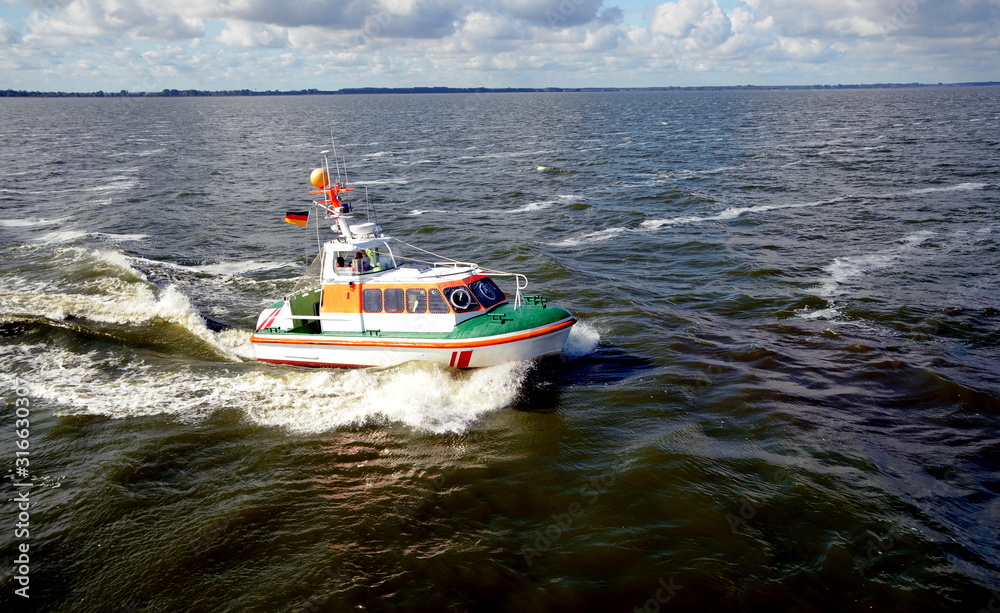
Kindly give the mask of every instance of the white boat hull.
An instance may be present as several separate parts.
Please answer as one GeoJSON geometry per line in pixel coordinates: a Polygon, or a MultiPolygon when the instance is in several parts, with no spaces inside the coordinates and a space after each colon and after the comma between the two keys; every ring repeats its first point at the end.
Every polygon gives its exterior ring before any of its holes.
{"type": "Polygon", "coordinates": [[[557,355],[561,353],[575,318],[570,318],[539,328],[504,335],[456,340],[439,340],[381,337],[366,338],[357,336],[345,337],[311,334],[264,334],[259,332],[251,338],[259,361],[270,363],[318,367],[385,367],[416,360],[433,362],[459,368],[482,368],[508,362],[557,355]]]}

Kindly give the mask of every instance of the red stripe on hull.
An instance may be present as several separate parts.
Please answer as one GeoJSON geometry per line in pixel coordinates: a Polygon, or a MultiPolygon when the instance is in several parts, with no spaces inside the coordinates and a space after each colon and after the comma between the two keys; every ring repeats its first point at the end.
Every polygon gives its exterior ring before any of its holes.
{"type": "Polygon", "coordinates": [[[269,327],[273,322],[276,318],[282,307],[278,307],[280,308],[275,309],[267,320],[259,329],[263,330],[269,327]]]}

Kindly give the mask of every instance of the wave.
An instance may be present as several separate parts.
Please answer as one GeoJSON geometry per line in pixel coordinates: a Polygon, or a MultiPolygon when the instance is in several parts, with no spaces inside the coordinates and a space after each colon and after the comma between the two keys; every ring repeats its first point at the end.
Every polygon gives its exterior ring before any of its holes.
{"type": "Polygon", "coordinates": [[[259,262],[238,261],[234,262],[220,262],[212,264],[189,266],[177,265],[178,268],[205,274],[228,277],[246,274],[252,272],[257,272],[287,268],[291,268],[299,265],[295,262],[259,262]]]}
{"type": "Polygon", "coordinates": [[[548,174],[577,174],[577,171],[568,169],[561,169],[561,168],[543,165],[538,165],[535,170],[538,172],[548,174]]]}
{"type": "Polygon", "coordinates": [[[137,177],[123,176],[109,177],[104,184],[86,188],[86,191],[93,192],[122,192],[131,190],[139,186],[140,182],[137,177]]]}
{"type": "Polygon", "coordinates": [[[95,250],[73,247],[60,249],[38,259],[38,268],[43,269],[55,262],[72,263],[63,267],[63,275],[59,280],[30,279],[17,275],[6,276],[0,286],[0,315],[6,319],[35,318],[56,322],[83,320],[84,332],[90,328],[97,335],[112,333],[115,328],[142,334],[163,335],[157,328],[165,323],[174,325],[184,338],[178,338],[179,345],[193,348],[199,355],[208,354],[214,359],[240,361],[254,357],[248,342],[249,332],[244,343],[235,343],[233,334],[226,335],[209,329],[206,318],[196,310],[188,296],[174,283],[161,289],[149,281],[145,274],[133,266],[130,258],[115,250],[95,250]]]}
{"type": "Polygon", "coordinates": [[[936,233],[928,231],[921,231],[906,236],[896,242],[891,248],[874,253],[861,255],[838,257],[825,267],[826,277],[818,281],[817,295],[826,299],[828,303],[825,308],[811,310],[807,308],[796,311],[796,316],[803,319],[837,321],[842,318],[842,314],[832,299],[847,293],[843,286],[850,281],[876,271],[891,268],[898,265],[911,250],[933,237],[936,233]]]}
{"type": "Polygon", "coordinates": [[[245,342],[235,342],[234,334],[209,330],[207,320],[193,306],[188,296],[172,284],[161,291],[146,282],[126,283],[116,279],[101,283],[107,291],[93,294],[38,292],[0,294],[0,314],[7,322],[33,318],[57,322],[75,321],[82,332],[103,336],[149,336],[161,337],[167,333],[156,328],[165,324],[173,324],[180,335],[174,334],[177,347],[184,347],[190,353],[230,361],[240,361],[254,357],[247,330],[245,342]]]}
{"type": "Polygon", "coordinates": [[[392,422],[435,433],[462,433],[487,413],[502,409],[514,404],[532,367],[529,362],[513,362],[474,371],[459,371],[427,362],[410,362],[392,368],[307,373],[295,372],[259,372],[246,377],[249,388],[258,393],[260,401],[247,411],[251,420],[262,425],[278,426],[299,433],[317,433],[355,424],[392,422]]]}
{"type": "MultiPolygon", "coordinates": [[[[818,201],[744,207],[731,207],[713,215],[688,215],[669,218],[644,220],[637,228],[627,228],[615,227],[600,231],[588,233],[580,236],[549,244],[558,247],[571,247],[606,241],[616,237],[626,232],[644,231],[655,231],[662,228],[701,223],[730,221],[746,215],[762,213],[771,211],[815,207],[840,203],[857,196],[844,196],[818,201]]],[[[883,198],[895,198],[929,193],[963,191],[983,189],[990,185],[986,183],[963,183],[955,185],[920,189],[877,196],[883,198]]]]}
{"type": "Polygon", "coordinates": [[[47,233],[34,239],[34,242],[46,244],[65,243],[70,243],[92,238],[105,242],[136,242],[148,239],[150,235],[144,234],[119,234],[99,232],[91,232],[75,230],[65,230],[47,233]]]}
{"type": "Polygon", "coordinates": [[[844,293],[840,286],[852,279],[874,271],[891,267],[897,264],[901,258],[911,250],[932,237],[935,233],[928,231],[922,231],[907,236],[897,242],[892,248],[879,252],[864,255],[835,258],[825,269],[829,275],[821,282],[817,293],[822,297],[828,298],[844,293]]]}
{"type": "Polygon", "coordinates": [[[571,329],[571,330],[564,349],[564,356],[570,359],[574,359],[584,357],[595,352],[599,346],[601,337],[600,333],[595,327],[588,323],[583,321],[578,321],[571,329]]]}
{"type": "Polygon", "coordinates": [[[714,221],[726,221],[734,219],[746,214],[753,214],[775,210],[806,208],[838,203],[844,200],[844,198],[834,198],[834,199],[810,202],[755,206],[751,207],[736,207],[728,208],[713,216],[688,216],[646,221],[642,222],[641,227],[650,230],[656,230],[666,226],[672,226],[714,221]]]}
{"type": "Polygon", "coordinates": [[[938,187],[923,188],[905,192],[899,195],[915,195],[935,193],[962,191],[972,191],[986,188],[989,184],[985,183],[978,183],[968,182],[955,185],[938,187]]]}
{"type": "Polygon", "coordinates": [[[796,316],[809,320],[836,320],[842,317],[842,314],[831,301],[827,308],[813,310],[803,309],[796,311],[796,316]]]}
{"type": "Polygon", "coordinates": [[[615,227],[585,234],[578,237],[565,239],[565,240],[548,244],[558,247],[573,247],[607,241],[618,237],[623,234],[637,231],[636,229],[621,227],[615,227]]]}
{"type": "Polygon", "coordinates": [[[5,227],[29,227],[59,224],[71,218],[68,217],[62,217],[64,218],[52,219],[43,218],[29,219],[22,219],[0,220],[0,226],[5,227]]]}
{"type": "Polygon", "coordinates": [[[546,209],[558,203],[557,201],[540,201],[530,203],[519,208],[506,211],[509,213],[517,213],[532,212],[546,209]]]}
{"type": "Polygon", "coordinates": [[[340,370],[308,370],[279,367],[209,368],[202,365],[155,365],[116,356],[74,352],[40,344],[32,346],[0,346],[0,366],[9,372],[30,372],[33,394],[53,404],[59,413],[102,415],[118,419],[165,414],[181,421],[197,421],[225,409],[237,409],[255,424],[280,428],[299,434],[316,434],[344,427],[374,423],[401,423],[414,429],[440,434],[465,432],[485,414],[513,405],[533,365],[527,362],[515,362],[473,371],[460,371],[424,362],[412,362],[386,369],[340,370]]]}

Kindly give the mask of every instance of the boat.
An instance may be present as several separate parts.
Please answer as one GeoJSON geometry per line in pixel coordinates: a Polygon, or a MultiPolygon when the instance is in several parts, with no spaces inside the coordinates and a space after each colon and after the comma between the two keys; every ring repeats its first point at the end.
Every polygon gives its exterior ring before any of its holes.
{"type": "Polygon", "coordinates": [[[286,221],[306,226],[313,217],[319,233],[321,217],[327,219],[335,237],[324,242],[318,238],[319,253],[307,273],[308,283],[262,310],[250,340],[260,362],[311,367],[388,367],[417,359],[460,369],[488,367],[507,362],[560,355],[576,319],[568,310],[550,304],[542,296],[522,294],[529,284],[524,274],[489,270],[474,263],[457,261],[438,255],[385,234],[366,195],[366,218],[355,220],[355,208],[348,194],[346,166],[334,152],[335,182],[330,168],[330,151],[321,152],[322,166],[313,171],[309,180],[319,195],[308,212],[288,214],[286,221]],[[514,298],[509,297],[493,278],[513,280],[514,298]]]}

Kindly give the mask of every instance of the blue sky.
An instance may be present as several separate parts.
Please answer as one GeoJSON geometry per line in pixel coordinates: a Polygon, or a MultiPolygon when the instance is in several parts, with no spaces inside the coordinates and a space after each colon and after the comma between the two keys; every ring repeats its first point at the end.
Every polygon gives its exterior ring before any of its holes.
{"type": "Polygon", "coordinates": [[[164,89],[333,89],[370,86],[537,87],[635,86],[1000,81],[1000,0],[671,0],[662,2],[635,0],[286,0],[0,0],[0,89],[83,91],[158,91],[164,89]]]}

